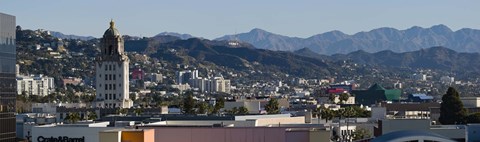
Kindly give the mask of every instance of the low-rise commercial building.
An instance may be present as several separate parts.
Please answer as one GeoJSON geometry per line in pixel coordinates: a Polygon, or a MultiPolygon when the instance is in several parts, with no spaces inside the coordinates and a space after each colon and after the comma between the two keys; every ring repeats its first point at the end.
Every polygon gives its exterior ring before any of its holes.
{"type": "Polygon", "coordinates": [[[395,89],[386,89],[380,85],[378,84],[373,84],[369,89],[365,90],[353,90],[352,93],[356,98],[355,99],[357,104],[367,105],[371,105],[381,101],[391,101],[400,100],[401,90],[395,89]]]}
{"type": "Polygon", "coordinates": [[[32,127],[31,138],[32,142],[40,142],[63,141],[68,141],[91,142],[99,142],[99,133],[102,131],[116,129],[120,129],[116,127],[107,127],[109,124],[109,122],[101,122],[97,123],[89,122],[81,122],[73,124],[55,124],[39,126],[32,127]]]}

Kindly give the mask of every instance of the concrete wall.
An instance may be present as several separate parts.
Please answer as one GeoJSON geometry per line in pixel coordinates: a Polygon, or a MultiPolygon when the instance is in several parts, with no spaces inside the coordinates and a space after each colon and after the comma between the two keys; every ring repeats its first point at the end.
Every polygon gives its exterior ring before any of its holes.
{"type": "Polygon", "coordinates": [[[266,126],[270,125],[287,124],[304,124],[305,122],[305,117],[303,116],[299,116],[301,117],[294,117],[276,118],[265,118],[257,119],[256,126],[266,126]]]}
{"type": "Polygon", "coordinates": [[[229,102],[225,102],[224,110],[230,110],[234,108],[235,107],[239,108],[240,107],[244,107],[248,109],[250,115],[251,114],[259,114],[260,110],[261,110],[260,101],[261,100],[251,100],[247,101],[229,102]]]}
{"type": "Polygon", "coordinates": [[[144,142],[144,132],[142,131],[122,131],[121,140],[123,142],[123,141],[128,142],[144,142]]]}
{"type": "Polygon", "coordinates": [[[223,122],[224,125],[232,125],[232,124],[236,127],[252,127],[256,126],[256,121],[254,120],[251,120],[247,121],[166,121],[158,122],[151,125],[156,125],[173,126],[189,126],[193,125],[204,126],[213,126],[213,124],[219,124],[223,122]]]}
{"type": "Polygon", "coordinates": [[[464,105],[464,107],[480,107],[480,97],[462,97],[460,98],[462,102],[464,105]]]}
{"type": "Polygon", "coordinates": [[[382,120],[382,130],[383,128],[382,134],[384,134],[396,131],[407,130],[420,130],[433,132],[442,135],[446,137],[457,139],[461,138],[465,138],[465,130],[464,128],[456,125],[430,125],[430,120],[426,119],[388,119],[386,120],[382,120]]]}
{"type": "Polygon", "coordinates": [[[290,117],[290,114],[270,114],[268,115],[247,115],[239,116],[235,116],[235,120],[238,121],[242,121],[242,120],[244,121],[248,119],[255,119],[270,118],[281,118],[290,117]]]}
{"type": "Polygon", "coordinates": [[[144,137],[144,142],[154,142],[155,140],[155,133],[154,129],[146,129],[148,130],[144,130],[144,135],[143,133],[144,137]]]}
{"type": "Polygon", "coordinates": [[[99,132],[99,142],[121,142],[121,132],[119,131],[101,131],[103,132],[99,132]]]}
{"type": "Polygon", "coordinates": [[[307,133],[300,131],[294,131],[292,132],[288,132],[286,135],[286,141],[289,142],[301,141],[304,142],[310,142],[310,137],[308,131],[307,133]]]}
{"type": "Polygon", "coordinates": [[[468,124],[467,127],[466,132],[467,130],[466,137],[466,141],[480,141],[480,124],[468,124]]]}

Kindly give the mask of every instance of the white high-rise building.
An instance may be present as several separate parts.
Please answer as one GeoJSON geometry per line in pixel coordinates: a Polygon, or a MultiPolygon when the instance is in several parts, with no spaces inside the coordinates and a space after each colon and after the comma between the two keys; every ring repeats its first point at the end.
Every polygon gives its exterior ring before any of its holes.
{"type": "Polygon", "coordinates": [[[129,108],[133,105],[133,101],[129,100],[129,61],[128,57],[124,51],[124,41],[122,37],[118,31],[115,27],[113,20],[110,23],[110,28],[106,30],[101,40],[100,48],[101,52],[96,58],[96,100],[94,104],[93,102],[94,107],[113,108],[129,108]]]}
{"type": "Polygon", "coordinates": [[[231,93],[231,89],[230,80],[224,79],[224,78],[221,74],[217,74],[216,76],[206,81],[205,90],[209,92],[218,92],[231,93]]]}
{"type": "Polygon", "coordinates": [[[34,75],[30,76],[17,76],[16,81],[17,79],[17,94],[20,95],[25,92],[27,96],[31,95],[46,96],[54,92],[55,88],[54,83],[54,78],[41,75],[34,75]]]}

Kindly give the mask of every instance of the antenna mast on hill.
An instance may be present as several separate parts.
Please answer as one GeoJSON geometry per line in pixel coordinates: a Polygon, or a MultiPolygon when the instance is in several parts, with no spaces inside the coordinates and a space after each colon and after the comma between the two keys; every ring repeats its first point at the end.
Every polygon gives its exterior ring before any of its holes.
{"type": "Polygon", "coordinates": [[[237,36],[237,32],[235,29],[235,34],[232,36],[234,36],[233,40],[230,40],[228,41],[228,45],[234,47],[238,47],[239,45],[239,41],[237,36]]]}

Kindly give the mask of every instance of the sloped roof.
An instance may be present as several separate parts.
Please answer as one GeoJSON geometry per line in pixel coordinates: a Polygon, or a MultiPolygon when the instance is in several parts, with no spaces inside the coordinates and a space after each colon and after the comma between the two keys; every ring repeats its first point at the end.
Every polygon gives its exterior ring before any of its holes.
{"type": "Polygon", "coordinates": [[[380,85],[376,83],[375,84],[371,86],[368,90],[387,90],[385,88],[380,85]]]}

